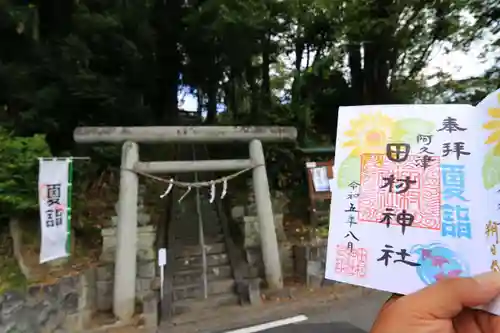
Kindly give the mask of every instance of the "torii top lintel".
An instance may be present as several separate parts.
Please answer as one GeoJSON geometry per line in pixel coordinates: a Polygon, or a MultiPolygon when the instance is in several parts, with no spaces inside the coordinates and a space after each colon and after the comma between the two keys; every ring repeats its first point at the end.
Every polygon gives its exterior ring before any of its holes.
{"type": "Polygon", "coordinates": [[[74,130],[74,140],[78,143],[122,143],[126,141],[131,141],[141,143],[164,143],[168,142],[185,143],[192,143],[197,142],[201,143],[248,142],[255,139],[265,142],[288,141],[294,141],[297,137],[297,131],[294,127],[246,126],[202,126],[198,127],[186,126],[158,126],[146,127],[79,127],[74,130]]]}

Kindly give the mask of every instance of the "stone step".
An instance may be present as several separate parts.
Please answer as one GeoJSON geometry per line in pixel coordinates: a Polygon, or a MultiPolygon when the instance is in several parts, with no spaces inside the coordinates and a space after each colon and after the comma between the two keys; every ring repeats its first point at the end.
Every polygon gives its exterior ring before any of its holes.
{"type": "MultiPolygon", "coordinates": [[[[203,278],[203,270],[201,267],[195,269],[181,270],[173,273],[173,285],[186,285],[190,284],[199,283],[203,278]]],[[[207,275],[208,281],[212,281],[218,279],[228,279],[232,278],[232,271],[230,265],[223,265],[221,266],[217,266],[207,267],[207,275]]]]}
{"type": "MultiPolygon", "coordinates": [[[[202,216],[203,229],[206,230],[216,230],[221,228],[221,225],[217,217],[218,216],[207,216],[207,214],[204,215],[206,216],[202,216]]],[[[199,220],[197,215],[195,215],[188,217],[182,216],[181,221],[177,226],[176,224],[176,231],[180,231],[184,230],[184,226],[188,225],[192,227],[195,227],[197,231],[199,224],[199,220]]]]}
{"type": "MultiPolygon", "coordinates": [[[[180,244],[178,244],[178,247],[173,246],[172,251],[175,258],[181,258],[195,256],[199,256],[203,253],[200,245],[189,245],[183,246],[180,244]]],[[[226,248],[224,243],[216,243],[212,244],[206,244],[205,249],[207,254],[217,254],[226,252],[226,248]]]]}
{"type": "MultiPolygon", "coordinates": [[[[187,269],[192,269],[198,267],[202,267],[203,263],[202,255],[198,256],[194,256],[179,258],[175,259],[173,265],[174,271],[182,270],[187,269]]],[[[219,266],[229,264],[229,259],[227,253],[221,253],[219,254],[209,254],[206,256],[207,262],[207,266],[219,266]]]]}
{"type": "MultiPolygon", "coordinates": [[[[198,235],[194,235],[187,237],[181,237],[177,234],[174,238],[172,248],[179,248],[185,245],[199,245],[199,240],[198,235]]],[[[214,244],[224,242],[224,236],[221,232],[220,234],[208,235],[210,234],[205,234],[204,239],[204,243],[207,244],[214,244]]]]}
{"type": "MultiPolygon", "coordinates": [[[[182,227],[177,228],[173,230],[175,233],[175,235],[195,235],[197,236],[199,231],[199,227],[197,223],[196,225],[183,224],[182,227]]],[[[204,226],[203,230],[205,235],[206,234],[215,234],[222,233],[222,226],[220,225],[214,225],[210,226],[204,226]]]]}
{"type": "Polygon", "coordinates": [[[197,312],[209,309],[213,309],[222,307],[226,306],[237,305],[239,304],[239,297],[235,294],[222,294],[220,295],[214,295],[210,296],[205,300],[186,299],[173,302],[172,307],[173,315],[178,315],[190,312],[197,312]]]}
{"type": "MultiPolygon", "coordinates": [[[[173,302],[180,300],[187,299],[199,299],[203,298],[204,294],[203,287],[203,283],[201,280],[197,283],[188,285],[183,285],[173,286],[173,302]]],[[[219,280],[215,280],[209,282],[207,287],[208,295],[229,294],[235,293],[234,292],[235,283],[233,279],[223,279],[219,280]]]]}
{"type": "MultiPolygon", "coordinates": [[[[175,237],[180,238],[186,238],[184,237],[193,238],[198,238],[199,231],[198,230],[198,226],[186,226],[184,225],[182,229],[178,230],[173,230],[174,234],[175,237]]],[[[214,227],[207,228],[203,228],[203,233],[205,237],[209,235],[215,235],[222,234],[222,227],[220,226],[216,226],[218,227],[212,226],[214,227]]]]}

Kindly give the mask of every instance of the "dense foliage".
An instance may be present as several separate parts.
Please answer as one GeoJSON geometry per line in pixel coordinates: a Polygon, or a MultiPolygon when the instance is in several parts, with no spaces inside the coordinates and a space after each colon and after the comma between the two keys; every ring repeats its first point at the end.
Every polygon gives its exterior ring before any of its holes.
{"type": "MultiPolygon", "coordinates": [[[[495,66],[483,77],[457,81],[442,76],[436,86],[428,90],[422,72],[436,46],[441,45],[453,50],[465,49],[488,34],[497,33],[500,1],[407,0],[120,0],[24,1],[0,1],[0,127],[13,136],[13,147],[25,140],[14,138],[44,134],[53,155],[75,150],[71,132],[79,125],[146,125],[175,124],[182,104],[178,92],[182,90],[195,95],[199,103],[199,112],[206,111],[206,124],[291,124],[298,127],[302,145],[320,135],[334,137],[338,105],[393,103],[411,103],[416,101],[475,102],[499,83],[499,69],[495,66]],[[223,103],[225,112],[216,112],[223,103]]],[[[274,160],[289,161],[295,157],[289,152],[274,160]]],[[[29,154],[38,154],[38,142],[29,154]]],[[[496,51],[494,42],[489,51],[490,57],[496,51]]],[[[15,162],[11,157],[2,157],[15,162]]]]}
{"type": "Polygon", "coordinates": [[[37,188],[38,164],[38,157],[42,157],[49,156],[49,150],[43,135],[36,135],[32,137],[12,137],[4,131],[0,131],[0,173],[0,218],[9,217],[14,215],[21,216],[25,214],[33,213],[38,204],[37,188]]]}

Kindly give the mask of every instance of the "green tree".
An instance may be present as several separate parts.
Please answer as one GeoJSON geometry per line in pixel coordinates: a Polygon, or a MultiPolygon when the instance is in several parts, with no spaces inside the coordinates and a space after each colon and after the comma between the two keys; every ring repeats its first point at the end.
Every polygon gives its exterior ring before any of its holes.
{"type": "Polygon", "coordinates": [[[50,157],[50,152],[43,135],[36,135],[32,137],[17,137],[9,135],[5,130],[0,130],[0,162],[2,166],[0,173],[0,204],[2,217],[21,217],[25,214],[33,214],[38,206],[38,157],[50,157]]]}

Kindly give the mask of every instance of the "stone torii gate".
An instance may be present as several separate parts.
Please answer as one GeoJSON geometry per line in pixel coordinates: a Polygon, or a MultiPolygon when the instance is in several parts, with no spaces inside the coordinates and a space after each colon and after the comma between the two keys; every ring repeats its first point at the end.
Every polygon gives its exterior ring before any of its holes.
{"type": "Polygon", "coordinates": [[[137,242],[137,230],[138,174],[129,170],[153,174],[166,173],[212,171],[233,171],[253,167],[253,184],[259,225],[263,259],[267,284],[272,289],[281,289],[283,285],[281,265],[273,216],[271,200],[265,164],[264,154],[261,142],[295,141],[298,133],[294,127],[240,127],[218,126],[188,127],[169,126],[165,127],[82,127],[74,129],[74,142],[91,144],[100,143],[123,143],[122,151],[118,208],[117,247],[115,258],[113,310],[116,317],[125,322],[133,317],[135,305],[135,295],[137,242]],[[226,160],[188,161],[162,161],[140,162],[138,143],[230,143],[232,142],[249,142],[249,159],[237,160],[226,160]]]}

